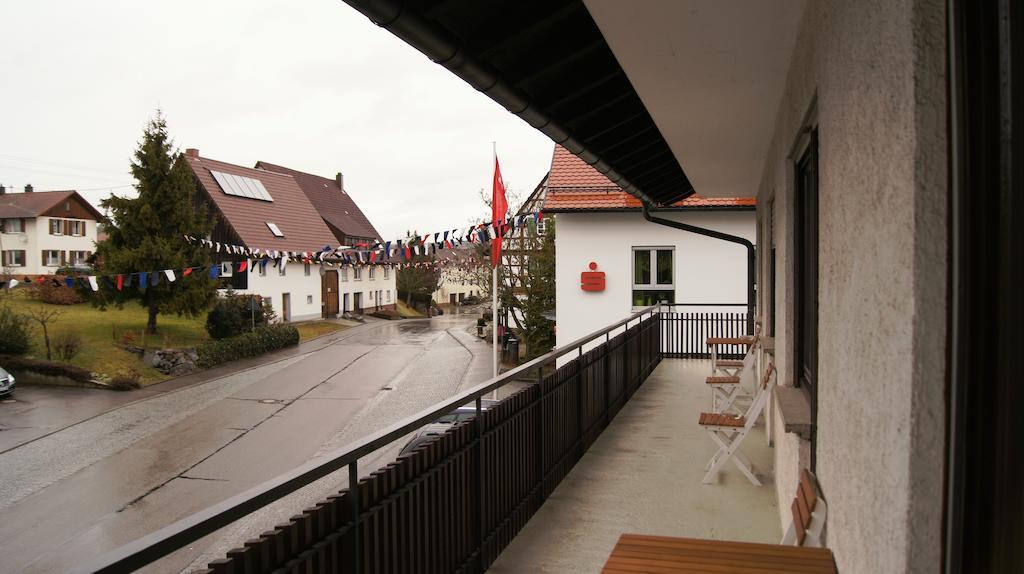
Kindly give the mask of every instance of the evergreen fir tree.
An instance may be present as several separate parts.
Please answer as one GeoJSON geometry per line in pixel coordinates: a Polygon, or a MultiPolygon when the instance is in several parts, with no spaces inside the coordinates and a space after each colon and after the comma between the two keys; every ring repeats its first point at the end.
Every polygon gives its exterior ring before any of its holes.
{"type": "Polygon", "coordinates": [[[148,271],[146,285],[142,285],[138,275],[133,276],[131,286],[120,291],[101,290],[93,302],[102,308],[111,303],[121,308],[125,302],[136,301],[148,310],[147,333],[157,333],[157,315],[170,313],[192,317],[206,310],[215,295],[216,284],[204,273],[195,273],[186,278],[180,277],[180,270],[187,266],[209,265],[209,254],[205,249],[185,243],[184,236],[207,237],[214,226],[204,205],[196,201],[196,186],[194,176],[183,155],[175,150],[167,130],[166,121],[160,110],[147,126],[131,163],[131,171],[136,181],[137,196],[133,198],[113,196],[101,202],[108,215],[104,222],[107,238],[97,244],[98,272],[102,274],[125,274],[148,271]],[[172,283],[162,273],[167,269],[175,270],[178,279],[172,283]]]}

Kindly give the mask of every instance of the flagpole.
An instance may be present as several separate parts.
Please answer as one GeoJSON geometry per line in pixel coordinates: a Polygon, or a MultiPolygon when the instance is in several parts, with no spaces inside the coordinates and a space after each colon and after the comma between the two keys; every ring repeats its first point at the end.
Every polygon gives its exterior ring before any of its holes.
{"type": "MultiPolygon", "coordinates": [[[[494,261],[492,264],[492,322],[493,332],[492,336],[493,350],[493,362],[492,377],[497,377],[499,369],[498,328],[498,266],[501,261],[494,261]]],[[[496,160],[496,142],[492,140],[492,152],[493,156],[492,160],[496,160]]],[[[494,241],[501,241],[500,233],[498,234],[494,241]]],[[[492,398],[497,399],[497,390],[495,389],[492,398]]]]}

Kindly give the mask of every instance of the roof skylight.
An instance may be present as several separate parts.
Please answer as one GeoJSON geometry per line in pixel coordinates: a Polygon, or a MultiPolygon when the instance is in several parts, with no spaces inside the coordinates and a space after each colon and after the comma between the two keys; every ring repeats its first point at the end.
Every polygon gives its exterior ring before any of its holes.
{"type": "Polygon", "coordinates": [[[266,222],[266,224],[273,234],[277,237],[284,237],[284,235],[275,223],[270,222],[266,222]]]}

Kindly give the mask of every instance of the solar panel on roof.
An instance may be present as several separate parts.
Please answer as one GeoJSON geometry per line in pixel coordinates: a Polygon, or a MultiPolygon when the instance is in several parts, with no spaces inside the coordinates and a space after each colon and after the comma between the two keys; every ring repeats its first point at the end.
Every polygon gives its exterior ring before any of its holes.
{"type": "Polygon", "coordinates": [[[273,202],[273,199],[260,180],[217,171],[211,170],[211,174],[226,194],[234,196],[255,199],[269,202],[273,202]]]}

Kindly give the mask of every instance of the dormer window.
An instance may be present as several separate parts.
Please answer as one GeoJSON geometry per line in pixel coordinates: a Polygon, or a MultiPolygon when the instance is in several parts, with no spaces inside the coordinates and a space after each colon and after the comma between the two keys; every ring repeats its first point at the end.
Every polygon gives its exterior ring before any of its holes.
{"type": "Polygon", "coordinates": [[[275,223],[270,222],[266,222],[266,224],[275,237],[284,237],[284,235],[275,223]]]}

